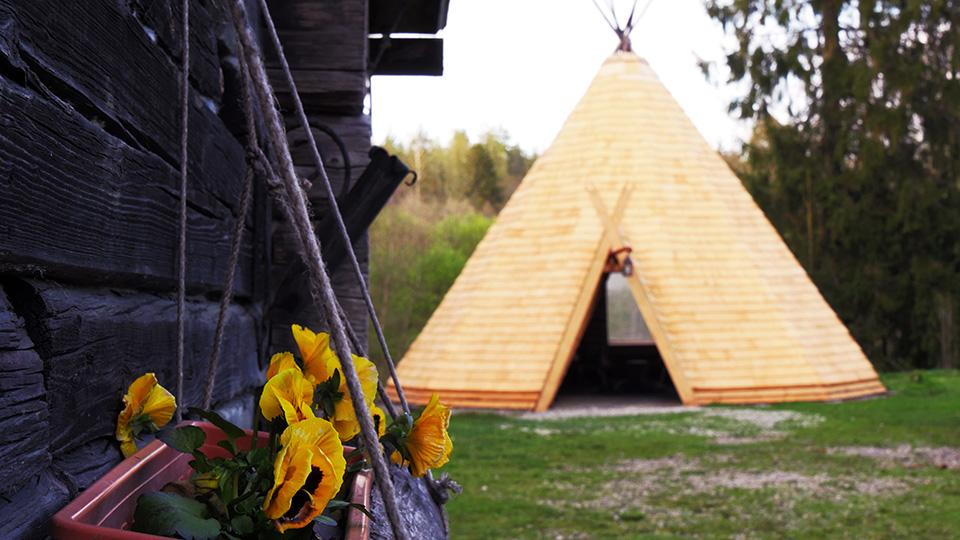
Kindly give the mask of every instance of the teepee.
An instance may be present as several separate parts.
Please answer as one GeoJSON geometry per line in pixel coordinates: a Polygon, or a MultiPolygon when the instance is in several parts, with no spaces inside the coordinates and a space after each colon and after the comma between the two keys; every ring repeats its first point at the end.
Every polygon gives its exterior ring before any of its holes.
{"type": "Polygon", "coordinates": [[[627,50],[618,50],[606,62],[548,150],[536,161],[398,367],[407,398],[413,403],[425,403],[434,391],[452,406],[544,410],[551,405],[585,327],[598,287],[605,272],[622,272],[683,404],[783,402],[846,399],[885,392],[874,368],[738,179],[701,136],[643,58],[627,50]]]}

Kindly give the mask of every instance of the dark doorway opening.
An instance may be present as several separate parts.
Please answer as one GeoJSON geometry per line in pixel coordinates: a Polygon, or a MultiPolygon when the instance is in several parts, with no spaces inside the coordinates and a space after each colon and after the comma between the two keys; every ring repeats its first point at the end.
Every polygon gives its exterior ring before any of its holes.
{"type": "Polygon", "coordinates": [[[592,395],[651,398],[657,401],[680,401],[661,357],[622,275],[617,273],[603,275],[589,320],[557,394],[558,398],[592,395]]]}

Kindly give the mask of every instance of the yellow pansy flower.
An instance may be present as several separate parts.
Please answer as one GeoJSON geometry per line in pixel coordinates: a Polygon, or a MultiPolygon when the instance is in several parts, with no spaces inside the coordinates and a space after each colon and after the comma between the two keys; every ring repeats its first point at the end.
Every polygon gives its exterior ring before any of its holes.
{"type": "Polygon", "coordinates": [[[341,487],[346,466],[342,445],[331,423],[319,418],[313,418],[288,426],[280,437],[281,448],[274,463],[274,483],[266,495],[263,508],[267,517],[275,522],[276,528],[281,532],[291,528],[301,528],[312,522],[325,508],[341,487]]]}
{"type": "Polygon", "coordinates": [[[288,352],[281,352],[273,355],[271,358],[266,375],[266,381],[272,378],[278,373],[287,369],[295,368],[300,372],[300,367],[296,362],[292,353],[288,352]]]}
{"type": "MultiPolygon", "coordinates": [[[[454,447],[448,433],[450,414],[450,409],[440,403],[438,394],[433,394],[428,404],[414,424],[406,438],[405,447],[410,456],[409,466],[411,474],[416,477],[423,477],[428,470],[438,468],[447,463],[454,447]]],[[[397,464],[405,464],[405,460],[396,450],[390,458],[397,464]]]]}
{"type": "Polygon", "coordinates": [[[375,403],[371,405],[370,410],[377,431],[378,437],[382,437],[386,431],[387,418],[385,412],[375,403]]]}
{"type": "Polygon", "coordinates": [[[259,405],[262,413],[265,418],[272,420],[282,415],[289,425],[315,417],[312,407],[314,387],[302,374],[298,368],[288,368],[278,373],[267,382],[260,397],[259,405]]]}
{"type": "Polygon", "coordinates": [[[333,374],[330,369],[332,362],[336,360],[336,356],[330,346],[329,334],[323,332],[316,333],[309,329],[298,325],[292,325],[292,331],[294,339],[300,351],[305,375],[315,384],[325,381],[333,374]]]}
{"type": "MultiPolygon", "coordinates": [[[[334,356],[335,369],[340,370],[341,375],[340,380],[339,392],[343,394],[343,398],[336,403],[332,421],[339,434],[342,441],[348,441],[360,433],[360,427],[344,376],[338,359],[334,356]]],[[[371,361],[352,354],[353,363],[359,378],[365,401],[368,407],[372,407],[378,383],[378,375],[376,367],[371,361]]]]}
{"type": "Polygon", "coordinates": [[[126,458],[138,451],[134,439],[142,429],[148,429],[152,431],[163,427],[171,420],[176,408],[176,402],[174,396],[159,384],[154,373],[146,373],[132,382],[123,398],[124,407],[118,417],[116,432],[116,438],[121,444],[121,450],[126,458]]]}
{"type": "MultiPolygon", "coordinates": [[[[315,385],[328,380],[339,370],[340,378],[338,391],[343,397],[334,404],[334,410],[331,420],[340,435],[342,441],[350,440],[360,432],[360,428],[339,359],[330,347],[329,333],[315,333],[309,329],[293,324],[292,329],[294,338],[300,350],[304,366],[303,375],[315,385]]],[[[351,354],[368,408],[372,405],[376,394],[379,377],[375,364],[367,359],[351,354]]]]}

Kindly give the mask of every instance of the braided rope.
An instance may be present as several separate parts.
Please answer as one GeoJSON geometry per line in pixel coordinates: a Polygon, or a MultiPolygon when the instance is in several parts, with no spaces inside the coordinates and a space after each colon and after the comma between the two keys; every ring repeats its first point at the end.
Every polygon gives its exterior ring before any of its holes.
{"type": "MultiPolygon", "coordinates": [[[[337,301],[321,255],[320,246],[312,227],[305,193],[295,172],[282,121],[274,106],[273,95],[264,66],[247,21],[243,0],[234,0],[232,4],[233,20],[247,66],[247,70],[262,112],[266,117],[268,140],[278,164],[284,199],[290,209],[284,208],[284,212],[292,218],[291,224],[299,234],[310,276],[311,292],[329,323],[334,351],[340,359],[343,372],[360,426],[366,450],[377,477],[377,482],[395,538],[404,540],[408,538],[398,508],[394,486],[377,435],[352,359],[345,329],[336,306],[337,301]]],[[[278,49],[278,57],[283,59],[283,51],[278,49]]],[[[308,137],[312,138],[312,134],[307,126],[308,137]]]]}
{"type": "Polygon", "coordinates": [[[404,411],[409,414],[410,409],[404,393],[381,325],[366,282],[352,246],[346,226],[341,215],[333,188],[327,174],[294,80],[291,70],[283,52],[282,44],[271,16],[266,0],[260,0],[259,3],[266,28],[275,49],[291,95],[297,117],[305,132],[306,139],[319,176],[322,181],[338,230],[346,247],[347,254],[376,334],[401,405],[404,411]]]}
{"type": "Polygon", "coordinates": [[[177,338],[176,361],[176,398],[179,405],[176,409],[176,421],[180,423],[184,401],[183,387],[184,373],[184,332],[187,246],[186,248],[187,210],[188,146],[189,132],[189,80],[190,58],[189,27],[189,0],[183,0],[182,6],[183,13],[181,31],[182,64],[180,84],[180,128],[180,188],[177,287],[177,338]]]}
{"type": "MultiPolygon", "coordinates": [[[[219,307],[218,318],[207,376],[203,402],[203,409],[209,409],[212,403],[214,383],[219,362],[224,334],[227,311],[233,297],[235,276],[242,244],[243,232],[252,197],[254,168],[248,163],[244,181],[244,187],[241,195],[238,213],[233,233],[227,271],[219,307]]],[[[247,145],[251,145],[249,139],[247,145]]]]}

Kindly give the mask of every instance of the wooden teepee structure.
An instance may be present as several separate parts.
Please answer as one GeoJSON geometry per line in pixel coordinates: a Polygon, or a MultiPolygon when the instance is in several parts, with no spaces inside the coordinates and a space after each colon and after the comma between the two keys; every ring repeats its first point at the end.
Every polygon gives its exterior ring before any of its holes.
{"type": "Polygon", "coordinates": [[[457,406],[544,410],[551,404],[578,344],[604,272],[622,270],[681,400],[686,404],[770,402],[841,399],[880,393],[885,391],[869,361],[735,175],[698,132],[646,62],[625,45],[607,60],[548,150],[531,169],[398,367],[409,399],[425,403],[431,392],[441,392],[445,401],[457,406]]]}

